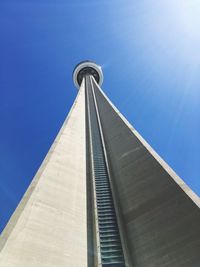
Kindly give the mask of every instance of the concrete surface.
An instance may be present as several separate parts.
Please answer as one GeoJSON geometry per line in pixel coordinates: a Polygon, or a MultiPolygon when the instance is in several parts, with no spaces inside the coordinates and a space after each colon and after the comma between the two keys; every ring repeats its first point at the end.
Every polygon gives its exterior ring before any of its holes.
{"type": "Polygon", "coordinates": [[[115,195],[121,214],[121,224],[125,233],[129,251],[132,261],[132,266],[143,267],[200,267],[200,221],[199,198],[172,170],[143,139],[110,102],[94,81],[94,84],[98,105],[110,167],[112,172],[112,181],[115,195]]]}
{"type": "Polygon", "coordinates": [[[86,162],[85,139],[85,100],[84,85],[82,85],[76,100],[59,134],[24,197],[10,220],[1,237],[0,267],[7,267],[82,267],[87,266],[87,234],[86,211],[86,162]]]}

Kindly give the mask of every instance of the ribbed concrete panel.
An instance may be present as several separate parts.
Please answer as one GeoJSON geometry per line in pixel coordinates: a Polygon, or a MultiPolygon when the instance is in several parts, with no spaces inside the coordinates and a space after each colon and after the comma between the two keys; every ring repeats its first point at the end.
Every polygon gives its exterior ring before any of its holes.
{"type": "Polygon", "coordinates": [[[112,173],[112,180],[115,196],[121,216],[121,224],[127,243],[132,263],[131,266],[146,267],[158,267],[162,266],[169,267],[196,267],[200,266],[200,220],[199,199],[187,186],[153,150],[115,108],[100,90],[93,79],[101,122],[110,166],[112,173]]]}
{"type": "Polygon", "coordinates": [[[82,267],[87,266],[87,236],[86,213],[86,172],[85,168],[86,164],[85,139],[85,91],[82,85],[76,100],[68,117],[47,156],[19,206],[7,226],[2,235],[1,242],[0,267],[73,267],[82,267]]]}

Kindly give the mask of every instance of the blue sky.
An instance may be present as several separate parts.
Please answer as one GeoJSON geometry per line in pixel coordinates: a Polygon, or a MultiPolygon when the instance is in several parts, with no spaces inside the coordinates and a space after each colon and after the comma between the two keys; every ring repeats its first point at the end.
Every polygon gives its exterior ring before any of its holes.
{"type": "Polygon", "coordinates": [[[24,193],[57,134],[75,98],[77,92],[72,82],[72,72],[75,65],[81,60],[90,59],[103,66],[104,78],[103,89],[116,106],[151,145],[196,193],[200,195],[200,162],[199,158],[200,144],[200,6],[199,0],[161,0],[143,0],[139,1],[131,0],[105,0],[78,1],[57,0],[19,1],[0,0],[0,119],[1,123],[0,140],[0,230],[2,230],[24,193]]]}

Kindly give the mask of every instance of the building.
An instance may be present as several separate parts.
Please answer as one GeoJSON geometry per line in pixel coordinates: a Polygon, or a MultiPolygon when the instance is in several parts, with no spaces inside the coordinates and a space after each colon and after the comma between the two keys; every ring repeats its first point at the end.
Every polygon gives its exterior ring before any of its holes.
{"type": "Polygon", "coordinates": [[[93,267],[97,266],[110,267],[134,266],[139,267],[200,267],[200,199],[192,191],[155,152],[126,120],[105,95],[100,87],[103,81],[103,74],[101,68],[93,62],[85,61],[76,66],[73,75],[74,82],[79,91],[73,106],[57,137],[19,205],[10,220],[2,235],[0,243],[0,267],[87,267],[93,267]]]}

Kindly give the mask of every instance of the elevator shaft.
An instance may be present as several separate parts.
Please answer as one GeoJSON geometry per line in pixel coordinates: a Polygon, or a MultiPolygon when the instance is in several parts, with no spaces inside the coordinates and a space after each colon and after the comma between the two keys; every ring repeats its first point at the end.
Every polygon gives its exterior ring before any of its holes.
{"type": "Polygon", "coordinates": [[[109,177],[109,173],[107,167],[105,153],[103,146],[104,141],[100,129],[100,120],[98,117],[98,109],[97,104],[95,101],[95,94],[92,82],[92,76],[85,76],[86,93],[88,106],[88,116],[90,132],[90,148],[91,158],[93,169],[93,184],[94,188],[97,213],[98,229],[98,238],[100,247],[101,267],[124,267],[125,265],[124,258],[120,236],[116,215],[114,206],[112,193],[110,185],[109,177]]]}

